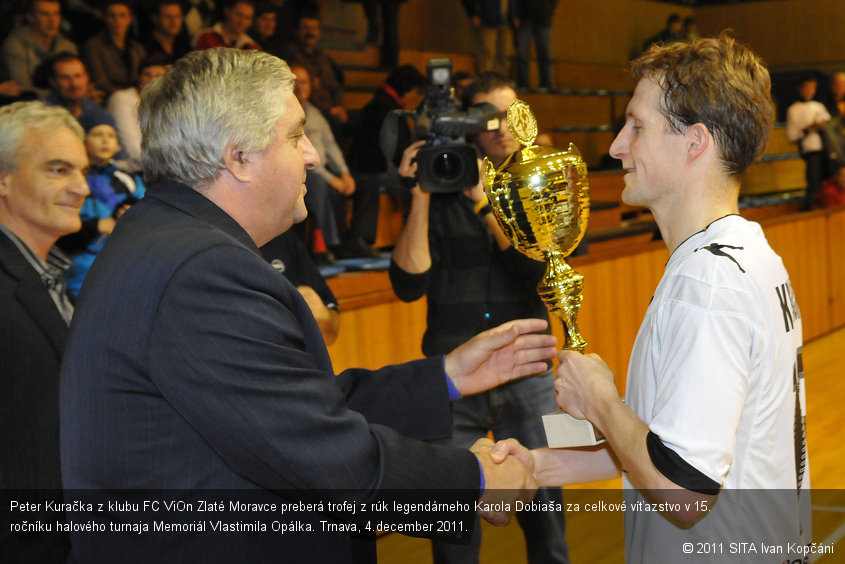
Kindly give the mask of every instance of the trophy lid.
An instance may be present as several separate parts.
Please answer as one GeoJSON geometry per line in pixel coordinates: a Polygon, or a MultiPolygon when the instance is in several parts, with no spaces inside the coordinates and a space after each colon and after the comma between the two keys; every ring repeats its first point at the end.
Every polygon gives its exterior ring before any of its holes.
{"type": "MultiPolygon", "coordinates": [[[[551,161],[548,166],[556,167],[571,165],[577,166],[583,162],[582,155],[575,145],[570,143],[568,149],[564,151],[553,147],[545,146],[538,146],[534,144],[538,135],[538,127],[536,118],[527,103],[517,98],[509,107],[506,113],[508,126],[515,139],[524,147],[509,156],[498,169],[500,173],[506,170],[515,176],[522,176],[526,171],[525,167],[536,167],[545,168],[542,163],[537,161],[551,161]]],[[[584,176],[587,170],[584,166],[584,176]]]]}

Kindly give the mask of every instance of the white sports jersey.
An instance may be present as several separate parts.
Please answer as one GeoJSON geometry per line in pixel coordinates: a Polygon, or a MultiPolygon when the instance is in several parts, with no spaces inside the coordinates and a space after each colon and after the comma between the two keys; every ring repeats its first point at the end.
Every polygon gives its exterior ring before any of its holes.
{"type": "Polygon", "coordinates": [[[720,219],[682,243],[671,255],[635,341],[628,372],[626,401],[664,445],[683,459],[675,468],[657,467],[669,477],[691,475],[723,488],[711,510],[691,528],[681,529],[660,514],[630,507],[645,499],[635,490],[626,492],[626,552],[629,563],[743,562],[790,562],[787,543],[797,543],[798,548],[810,541],[809,477],[804,436],[804,384],[801,360],[802,330],[800,314],[784,264],[769,246],[759,225],[734,214],[720,219]],[[781,553],[762,553],[764,543],[780,545],[781,553]],[[693,553],[686,553],[683,543],[692,543],[693,553]],[[755,543],[753,553],[748,546],[731,543],[755,543]]]}

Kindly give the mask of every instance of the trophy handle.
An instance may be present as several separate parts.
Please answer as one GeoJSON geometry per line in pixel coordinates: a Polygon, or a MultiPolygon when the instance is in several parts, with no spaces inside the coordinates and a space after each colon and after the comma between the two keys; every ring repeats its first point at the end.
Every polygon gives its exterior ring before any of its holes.
{"type": "Polygon", "coordinates": [[[583,276],[570,267],[565,261],[563,253],[555,250],[546,254],[547,268],[545,275],[538,285],[538,293],[549,311],[562,322],[565,335],[564,349],[573,350],[583,352],[586,346],[586,342],[581,335],[577,323],[577,316],[582,300],[583,276]]]}

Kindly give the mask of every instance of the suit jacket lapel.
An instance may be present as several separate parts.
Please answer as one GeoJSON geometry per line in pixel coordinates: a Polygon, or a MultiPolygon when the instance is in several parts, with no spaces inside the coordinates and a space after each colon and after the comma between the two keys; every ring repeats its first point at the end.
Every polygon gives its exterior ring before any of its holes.
{"type": "Polygon", "coordinates": [[[44,332],[55,349],[58,355],[62,354],[68,331],[68,327],[40,278],[36,272],[10,240],[4,235],[0,234],[0,265],[17,283],[15,298],[44,332]]]}

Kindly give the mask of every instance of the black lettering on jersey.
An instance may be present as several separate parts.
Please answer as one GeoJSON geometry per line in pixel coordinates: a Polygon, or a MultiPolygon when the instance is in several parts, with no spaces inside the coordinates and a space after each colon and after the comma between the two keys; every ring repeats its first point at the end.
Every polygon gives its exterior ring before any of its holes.
{"type": "Polygon", "coordinates": [[[786,284],[789,294],[791,305],[792,317],[796,320],[800,320],[801,318],[800,310],[795,296],[793,288],[791,285],[791,281],[788,280],[786,284]]]}
{"type": "Polygon", "coordinates": [[[704,249],[716,256],[722,256],[727,258],[734,262],[742,273],[746,272],[735,258],[722,250],[723,249],[743,250],[745,247],[740,247],[716,243],[712,243],[712,244],[698,248],[694,252],[704,249]]]}
{"type": "Polygon", "coordinates": [[[795,319],[800,319],[800,315],[791,286],[788,281],[777,287],[775,289],[781,307],[785,325],[785,330],[788,334],[794,327],[795,319]]]}
{"type": "Polygon", "coordinates": [[[795,464],[797,483],[797,489],[800,489],[807,463],[805,423],[805,416],[802,412],[801,405],[801,399],[802,381],[804,377],[802,351],[802,347],[798,347],[793,372],[793,391],[795,399],[794,424],[794,442],[795,464]]]}

